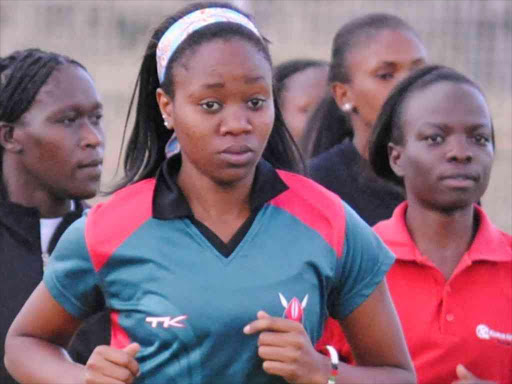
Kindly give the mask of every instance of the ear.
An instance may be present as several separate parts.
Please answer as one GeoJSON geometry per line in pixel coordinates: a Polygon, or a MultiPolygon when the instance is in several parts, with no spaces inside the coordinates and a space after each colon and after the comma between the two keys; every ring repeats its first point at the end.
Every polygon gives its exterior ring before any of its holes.
{"type": "Polygon", "coordinates": [[[402,162],[403,158],[402,156],[403,152],[403,147],[390,142],[388,145],[388,157],[390,166],[393,171],[397,176],[402,177],[404,176],[403,166],[402,162]]]}
{"type": "Polygon", "coordinates": [[[159,106],[160,111],[165,122],[167,122],[166,127],[169,129],[173,129],[174,125],[174,102],[161,88],[157,88],[156,95],[157,103],[159,106]]]}
{"type": "Polygon", "coordinates": [[[351,103],[351,100],[349,100],[349,90],[347,84],[346,84],[339,82],[335,82],[331,84],[331,91],[332,95],[338,106],[338,108],[342,110],[344,105],[348,103],[351,103]]]}
{"type": "Polygon", "coordinates": [[[13,124],[2,122],[0,122],[0,144],[4,149],[6,151],[14,153],[19,153],[23,151],[23,147],[15,134],[15,128],[13,124]]]}

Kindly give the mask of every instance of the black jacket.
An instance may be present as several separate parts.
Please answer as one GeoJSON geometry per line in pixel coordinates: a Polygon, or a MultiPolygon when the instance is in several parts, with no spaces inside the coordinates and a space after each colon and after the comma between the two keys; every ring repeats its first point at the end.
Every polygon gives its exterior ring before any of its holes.
{"type": "Polygon", "coordinates": [[[383,179],[376,176],[371,170],[369,162],[361,157],[351,140],[347,139],[326,152],[312,159],[309,165],[309,176],[320,184],[337,194],[350,206],[371,226],[382,220],[390,218],[394,210],[404,199],[403,192],[397,187],[383,179]]]}
{"type": "MultiPolygon", "coordinates": [[[[16,204],[0,200],[0,384],[7,384],[16,383],[8,374],[4,365],[4,346],[6,333],[15,317],[27,299],[42,279],[43,269],[40,234],[40,218],[38,210],[34,208],[29,208],[16,204]]],[[[84,364],[95,346],[101,344],[109,344],[110,333],[108,315],[106,310],[92,319],[88,320],[73,339],[69,351],[72,359],[84,364]]],[[[49,253],[53,251],[58,240],[67,228],[81,216],[85,207],[83,203],[76,202],[76,210],[66,214],[50,240],[49,253]]]]}

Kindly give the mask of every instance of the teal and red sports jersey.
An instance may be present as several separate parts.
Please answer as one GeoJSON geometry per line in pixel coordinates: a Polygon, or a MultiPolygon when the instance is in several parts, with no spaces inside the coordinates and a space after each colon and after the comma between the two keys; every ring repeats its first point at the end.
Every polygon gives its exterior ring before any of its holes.
{"type": "MultiPolygon", "coordinates": [[[[463,256],[451,277],[447,281],[440,270],[426,257],[421,254],[408,231],[405,218],[407,201],[397,207],[391,219],[380,222],[374,228],[398,258],[386,277],[390,292],[397,310],[416,371],[419,384],[451,383],[456,380],[456,365],[462,364],[477,377],[501,384],[512,384],[512,236],[503,232],[494,226],[481,208],[475,205],[474,209],[479,221],[479,227],[471,246],[463,256]]],[[[342,334],[331,332],[329,342],[336,345],[349,362],[354,363],[354,358],[342,334]]]]}
{"type": "Polygon", "coordinates": [[[142,348],[137,357],[142,372],[136,383],[282,383],[282,379],[265,373],[257,353],[257,335],[245,335],[242,328],[255,319],[258,311],[263,310],[273,316],[290,316],[302,322],[313,343],[320,338],[326,316],[344,319],[367,298],[381,281],[395,258],[369,227],[346,205],[336,196],[310,180],[295,174],[273,170],[267,163],[267,171],[255,175],[263,189],[269,188],[268,178],[277,177],[284,185],[277,194],[261,206],[244,237],[228,257],[222,255],[193,223],[189,217],[171,214],[166,220],[155,209],[162,206],[168,191],[160,186],[170,181],[163,175],[137,183],[118,192],[108,202],[99,204],[67,231],[59,244],[45,273],[44,281],[52,296],[72,315],[83,319],[95,312],[99,295],[103,295],[111,314],[113,346],[120,348],[135,340],[142,348]]]}

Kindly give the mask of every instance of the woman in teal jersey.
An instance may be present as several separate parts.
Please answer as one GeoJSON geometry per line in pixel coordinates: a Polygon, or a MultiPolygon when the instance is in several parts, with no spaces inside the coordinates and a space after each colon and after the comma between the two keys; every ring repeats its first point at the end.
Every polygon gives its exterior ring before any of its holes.
{"type": "Polygon", "coordinates": [[[301,170],[299,153],[284,124],[273,94],[271,61],[266,42],[249,17],[231,5],[220,3],[194,4],[169,17],[156,30],[147,47],[139,75],[137,113],[124,164],[126,176],[110,201],[99,204],[65,234],[40,286],[35,291],[11,327],[6,344],[6,367],[20,383],[157,383],[178,381],[182,383],[308,383],[415,382],[415,375],[383,276],[395,259],[366,224],[336,196],[294,172],[301,170]],[[61,350],[85,317],[94,313],[101,297],[111,312],[112,345],[98,347],[85,366],[69,362],[61,350]],[[314,350],[313,343],[320,338],[328,314],[340,321],[361,366],[340,365],[332,348],[324,355],[314,350]],[[181,151],[166,159],[165,146],[174,131],[181,151]]]}

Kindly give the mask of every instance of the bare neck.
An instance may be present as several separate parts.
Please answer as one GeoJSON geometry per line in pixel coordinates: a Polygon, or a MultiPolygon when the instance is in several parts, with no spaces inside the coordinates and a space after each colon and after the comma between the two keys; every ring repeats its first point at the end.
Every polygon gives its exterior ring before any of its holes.
{"type": "Polygon", "coordinates": [[[409,201],[406,217],[406,221],[408,229],[415,243],[421,254],[429,258],[439,269],[448,280],[464,254],[470,248],[475,232],[476,232],[474,210],[473,206],[469,206],[459,210],[447,213],[426,208],[420,204],[413,201],[409,201]]]}
{"type": "Polygon", "coordinates": [[[72,206],[71,199],[58,197],[49,190],[44,188],[31,177],[25,176],[27,174],[16,161],[12,161],[8,156],[4,156],[2,163],[2,175],[4,184],[10,201],[17,204],[28,207],[33,207],[38,209],[41,217],[46,218],[61,217],[70,211],[72,206]]]}
{"type": "Polygon", "coordinates": [[[178,176],[178,184],[182,190],[187,199],[195,218],[206,225],[220,237],[223,241],[227,242],[250,215],[250,196],[251,188],[254,177],[254,173],[249,177],[235,184],[227,185],[219,185],[208,177],[201,174],[196,170],[184,163],[178,176]]]}

